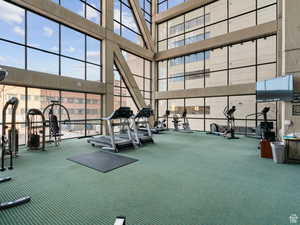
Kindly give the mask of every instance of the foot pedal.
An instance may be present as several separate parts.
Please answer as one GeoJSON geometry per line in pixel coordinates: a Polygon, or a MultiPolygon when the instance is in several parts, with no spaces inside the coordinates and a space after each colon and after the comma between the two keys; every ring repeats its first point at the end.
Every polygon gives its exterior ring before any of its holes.
{"type": "Polygon", "coordinates": [[[3,177],[5,178],[0,178],[0,183],[6,182],[11,180],[13,178],[9,177],[3,177]]]}
{"type": "Polygon", "coordinates": [[[31,199],[31,197],[27,196],[28,197],[24,197],[13,201],[0,203],[0,210],[2,210],[10,208],[24,204],[30,201],[31,199]]]}

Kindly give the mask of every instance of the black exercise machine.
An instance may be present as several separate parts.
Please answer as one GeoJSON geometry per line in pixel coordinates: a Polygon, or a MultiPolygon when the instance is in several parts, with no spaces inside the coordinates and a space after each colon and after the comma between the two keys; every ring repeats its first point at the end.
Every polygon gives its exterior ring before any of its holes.
{"type": "Polygon", "coordinates": [[[45,150],[45,141],[46,143],[45,136],[45,118],[42,112],[38,109],[29,109],[27,113],[26,114],[26,119],[27,139],[27,145],[28,149],[33,150],[37,150],[42,149],[40,150],[45,150]]]}
{"type": "Polygon", "coordinates": [[[18,155],[18,131],[16,128],[16,112],[19,102],[19,100],[15,97],[13,97],[8,100],[4,106],[2,114],[2,136],[1,140],[2,142],[1,167],[0,171],[5,171],[4,160],[6,154],[10,154],[10,164],[8,168],[8,169],[12,170],[13,168],[13,157],[18,155]],[[7,110],[10,105],[12,109],[11,113],[11,117],[10,130],[8,125],[7,124],[6,120],[7,110]]]}
{"type": "Polygon", "coordinates": [[[49,134],[48,136],[49,138],[47,142],[50,143],[52,143],[53,142],[57,147],[61,141],[61,138],[63,135],[60,130],[61,126],[57,115],[55,115],[55,107],[58,107],[60,112],[62,108],[65,112],[67,117],[68,118],[62,122],[65,123],[70,122],[70,117],[69,112],[65,106],[59,103],[59,101],[53,100],[52,99],[51,104],[50,104],[43,110],[43,114],[45,118],[49,118],[45,122],[46,127],[49,127],[49,134]]]}
{"type": "MultiPolygon", "coordinates": [[[[5,171],[4,163],[4,159],[7,152],[10,156],[10,166],[7,168],[11,170],[13,169],[13,156],[15,155],[16,156],[18,152],[18,132],[16,128],[16,112],[18,105],[19,101],[16,97],[11,97],[6,103],[3,109],[2,116],[2,135],[1,142],[2,140],[1,147],[2,145],[1,162],[1,167],[0,171],[5,171]],[[7,124],[6,119],[7,110],[10,105],[12,107],[11,116],[12,114],[10,125],[11,123],[10,130],[9,128],[8,133],[7,135],[6,131],[8,128],[7,124]]],[[[2,210],[21,205],[30,201],[31,198],[28,196],[15,200],[7,202],[0,202],[0,210],[2,210]]],[[[7,75],[7,71],[0,68],[0,81],[2,81],[7,75]]],[[[0,183],[3,183],[11,180],[11,177],[3,177],[5,178],[0,178],[0,183]]]]}
{"type": "Polygon", "coordinates": [[[223,113],[227,120],[227,126],[223,127],[220,127],[218,124],[214,123],[210,124],[210,132],[207,132],[207,134],[211,134],[221,136],[223,136],[229,139],[239,139],[239,138],[235,136],[235,121],[234,114],[236,110],[236,108],[237,107],[233,106],[229,109],[229,108],[230,107],[226,106],[223,111],[223,113]]]}
{"type": "MultiPolygon", "coordinates": [[[[153,115],[153,111],[152,109],[148,107],[143,107],[135,116],[134,114],[131,118],[131,134],[133,137],[137,145],[141,145],[147,143],[154,143],[154,141],[152,135],[152,128],[151,130],[150,125],[149,118],[153,115]]],[[[121,137],[123,137],[128,138],[126,129],[123,131],[122,129],[121,137]]]]}

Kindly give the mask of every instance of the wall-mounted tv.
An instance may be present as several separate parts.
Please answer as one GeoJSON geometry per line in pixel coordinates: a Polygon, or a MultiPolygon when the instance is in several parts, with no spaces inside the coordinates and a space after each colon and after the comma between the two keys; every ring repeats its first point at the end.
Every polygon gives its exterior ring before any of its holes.
{"type": "Polygon", "coordinates": [[[281,101],[292,101],[294,98],[294,82],[293,75],[285,75],[287,76],[283,76],[269,80],[261,81],[257,82],[256,87],[256,97],[258,102],[262,102],[281,101]]]}

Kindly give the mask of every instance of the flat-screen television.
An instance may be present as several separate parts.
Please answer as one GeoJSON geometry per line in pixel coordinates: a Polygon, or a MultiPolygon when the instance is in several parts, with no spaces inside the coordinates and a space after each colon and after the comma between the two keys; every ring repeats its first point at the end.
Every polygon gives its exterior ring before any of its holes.
{"type": "Polygon", "coordinates": [[[269,80],[261,81],[257,82],[256,87],[256,97],[258,102],[262,102],[281,101],[292,101],[294,98],[294,82],[293,75],[285,75],[287,76],[283,76],[269,80]]]}

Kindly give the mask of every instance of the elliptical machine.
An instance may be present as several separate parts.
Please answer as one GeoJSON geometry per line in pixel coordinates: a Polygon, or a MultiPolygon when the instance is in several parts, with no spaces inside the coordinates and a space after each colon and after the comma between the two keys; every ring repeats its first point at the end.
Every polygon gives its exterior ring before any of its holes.
{"type": "Polygon", "coordinates": [[[180,118],[179,118],[177,114],[174,114],[173,117],[173,121],[172,121],[174,126],[174,130],[178,132],[189,133],[193,133],[193,132],[190,127],[189,122],[186,115],[187,115],[187,111],[185,108],[184,110],[180,118]],[[183,121],[181,124],[181,120],[179,119],[183,119],[183,121]],[[179,127],[181,126],[182,128],[179,127]]]}
{"type": "Polygon", "coordinates": [[[207,134],[211,134],[221,136],[223,136],[229,139],[239,139],[239,138],[235,136],[235,119],[234,114],[236,110],[236,108],[237,107],[233,106],[229,109],[229,108],[230,107],[226,106],[223,111],[223,113],[227,120],[227,126],[222,129],[222,127],[215,123],[210,124],[210,132],[207,132],[207,134]]]}

